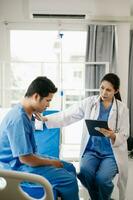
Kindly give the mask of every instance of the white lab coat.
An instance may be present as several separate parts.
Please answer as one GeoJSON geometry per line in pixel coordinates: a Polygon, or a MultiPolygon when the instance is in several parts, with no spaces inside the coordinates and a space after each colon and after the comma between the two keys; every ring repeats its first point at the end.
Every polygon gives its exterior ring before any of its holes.
{"type": "MultiPolygon", "coordinates": [[[[129,135],[129,113],[128,109],[125,104],[117,100],[118,104],[118,124],[117,129],[120,130],[116,134],[116,139],[114,144],[111,143],[115,158],[118,166],[119,172],[118,180],[117,184],[119,188],[119,200],[125,200],[126,187],[127,183],[128,171],[128,160],[127,143],[127,139],[129,135]]],[[[98,118],[100,105],[99,96],[91,96],[65,110],[58,113],[47,116],[48,120],[46,123],[47,128],[59,127],[63,127],[78,121],[82,119],[96,119],[98,118]]],[[[114,100],[109,116],[108,123],[109,128],[110,128],[115,131],[116,121],[116,114],[117,110],[116,103],[114,100]]],[[[80,153],[82,157],[82,155],[88,142],[89,138],[89,135],[85,124],[84,122],[83,128],[80,153]]]]}

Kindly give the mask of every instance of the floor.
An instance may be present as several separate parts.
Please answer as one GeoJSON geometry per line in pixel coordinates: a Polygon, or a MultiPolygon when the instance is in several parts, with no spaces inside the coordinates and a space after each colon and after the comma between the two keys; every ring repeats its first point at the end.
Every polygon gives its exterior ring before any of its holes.
{"type": "MultiPolygon", "coordinates": [[[[129,171],[128,182],[127,187],[126,200],[133,200],[133,159],[130,159],[129,157],[129,164],[128,162],[129,166],[129,171]]],[[[80,194],[80,200],[89,200],[89,196],[87,191],[82,187],[80,183],[79,182],[80,194]]],[[[119,196],[118,189],[116,183],[116,179],[115,182],[115,187],[113,192],[112,197],[113,198],[116,200],[119,200],[119,196]]]]}
{"type": "Polygon", "coordinates": [[[133,200],[133,159],[129,159],[129,172],[128,179],[127,192],[127,199],[125,200],[133,200]]]}
{"type": "MultiPolygon", "coordinates": [[[[129,164],[129,169],[128,180],[127,189],[126,196],[126,200],[133,200],[133,191],[132,193],[133,189],[133,159],[129,159],[128,166],[129,164]]],[[[116,200],[119,200],[119,194],[116,182],[115,180],[115,186],[112,197],[116,200]]]]}

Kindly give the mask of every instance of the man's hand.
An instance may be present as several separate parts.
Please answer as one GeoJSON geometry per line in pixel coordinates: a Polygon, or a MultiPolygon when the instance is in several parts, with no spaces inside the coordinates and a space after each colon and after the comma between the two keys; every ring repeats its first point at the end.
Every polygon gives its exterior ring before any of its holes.
{"type": "Polygon", "coordinates": [[[44,116],[41,115],[41,113],[37,112],[35,113],[34,114],[35,118],[40,121],[42,121],[44,123],[46,121],[48,121],[48,119],[44,116]]]}
{"type": "Polygon", "coordinates": [[[61,161],[57,160],[51,160],[51,164],[56,167],[59,168],[63,168],[63,163],[61,161]]]}
{"type": "Polygon", "coordinates": [[[39,166],[53,166],[58,168],[62,168],[63,167],[63,163],[60,162],[62,161],[47,158],[38,156],[39,155],[32,154],[28,154],[30,155],[20,156],[19,158],[20,162],[27,165],[34,167],[39,166]]]}
{"type": "Polygon", "coordinates": [[[42,113],[36,112],[35,111],[34,116],[35,118],[40,121],[43,121],[43,116],[40,114],[42,113]]]}

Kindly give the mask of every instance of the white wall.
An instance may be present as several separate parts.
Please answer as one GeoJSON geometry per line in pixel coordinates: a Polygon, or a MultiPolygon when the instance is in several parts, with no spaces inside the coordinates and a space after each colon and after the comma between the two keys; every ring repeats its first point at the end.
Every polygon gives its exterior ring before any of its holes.
{"type": "Polygon", "coordinates": [[[128,82],[128,74],[129,58],[129,36],[130,24],[121,24],[117,25],[118,40],[117,51],[117,72],[120,78],[121,82],[121,86],[120,90],[122,98],[125,103],[127,103],[127,98],[128,82]]]}
{"type": "Polygon", "coordinates": [[[95,0],[95,9],[94,13],[97,15],[110,16],[129,16],[130,14],[129,9],[130,11],[130,0],[95,0]]]}
{"type": "Polygon", "coordinates": [[[9,32],[7,28],[7,25],[3,24],[5,23],[0,23],[0,61],[6,61],[4,60],[8,61],[10,56],[10,49],[9,40],[10,42],[9,37],[9,32]]]}
{"type": "Polygon", "coordinates": [[[28,0],[0,0],[0,21],[7,21],[12,22],[10,21],[14,22],[12,21],[16,22],[14,21],[20,21],[24,20],[24,13],[25,3],[26,1],[28,6],[28,0]]]}

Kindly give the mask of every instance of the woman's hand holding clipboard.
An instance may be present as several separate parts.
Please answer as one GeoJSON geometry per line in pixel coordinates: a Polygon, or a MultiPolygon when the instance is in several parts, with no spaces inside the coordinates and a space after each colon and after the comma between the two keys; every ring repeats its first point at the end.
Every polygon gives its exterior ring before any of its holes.
{"type": "Polygon", "coordinates": [[[90,135],[92,136],[96,136],[107,137],[111,139],[113,143],[114,143],[116,136],[116,135],[113,130],[111,130],[108,126],[108,125],[107,121],[95,120],[91,120],[87,119],[85,120],[87,127],[87,128],[89,132],[90,135]]]}

